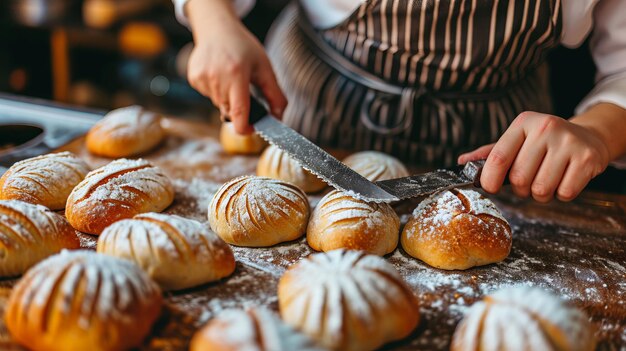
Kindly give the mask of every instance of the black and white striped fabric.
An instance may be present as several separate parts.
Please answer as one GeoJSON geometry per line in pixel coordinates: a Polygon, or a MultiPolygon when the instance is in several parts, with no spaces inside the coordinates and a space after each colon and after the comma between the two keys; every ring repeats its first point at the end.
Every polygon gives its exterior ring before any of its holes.
{"type": "Polygon", "coordinates": [[[370,0],[365,2],[345,21],[338,26],[315,32],[296,6],[289,6],[274,24],[267,43],[267,49],[281,86],[290,100],[283,121],[321,146],[354,150],[380,150],[394,155],[412,164],[446,166],[454,164],[458,153],[495,141],[519,113],[528,110],[543,112],[551,112],[544,62],[546,52],[558,44],[561,30],[560,0],[370,0]],[[331,50],[331,55],[319,54],[331,50]]]}

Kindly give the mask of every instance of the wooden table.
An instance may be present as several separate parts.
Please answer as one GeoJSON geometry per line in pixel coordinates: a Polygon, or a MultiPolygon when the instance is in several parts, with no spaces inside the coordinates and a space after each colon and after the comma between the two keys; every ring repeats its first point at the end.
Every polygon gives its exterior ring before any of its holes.
{"type": "MultiPolygon", "coordinates": [[[[416,332],[406,340],[385,347],[390,350],[432,350],[447,349],[454,329],[467,307],[487,293],[510,285],[529,284],[548,289],[581,308],[590,315],[598,330],[601,350],[617,350],[626,348],[626,197],[603,194],[585,193],[576,202],[565,204],[556,202],[546,205],[515,198],[507,191],[493,198],[511,224],[514,235],[513,248],[509,257],[502,263],[461,271],[445,271],[432,268],[408,256],[401,248],[386,257],[399,270],[421,301],[422,322],[416,332]]],[[[287,267],[312,252],[305,239],[268,248],[245,248],[233,247],[238,264],[235,273],[222,281],[175,293],[168,292],[162,316],[141,350],[186,350],[191,336],[195,330],[223,309],[262,305],[277,309],[276,291],[278,279],[287,267]]],[[[192,123],[180,120],[167,120],[168,138],[159,148],[144,157],[162,168],[173,180],[177,193],[174,203],[165,212],[205,221],[209,201],[220,185],[234,177],[255,172],[257,157],[225,155],[217,140],[217,128],[213,125],[192,123]]],[[[111,161],[92,156],[85,151],[83,139],[78,139],[62,149],[79,153],[94,169],[111,161]]],[[[21,350],[11,340],[0,322],[0,348],[4,350],[21,350]]],[[[395,208],[404,224],[417,201],[399,203],[395,208]]],[[[4,308],[6,299],[15,280],[0,281],[0,309],[4,308]]],[[[96,237],[80,234],[84,248],[94,249],[96,237]]],[[[318,202],[322,194],[310,196],[312,206],[318,202]]]]}

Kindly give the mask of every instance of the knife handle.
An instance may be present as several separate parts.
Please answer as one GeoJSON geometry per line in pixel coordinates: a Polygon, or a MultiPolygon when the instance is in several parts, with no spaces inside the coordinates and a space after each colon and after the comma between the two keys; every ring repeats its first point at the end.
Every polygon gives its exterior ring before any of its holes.
{"type": "MultiPolygon", "coordinates": [[[[471,161],[467,162],[464,167],[462,173],[471,180],[476,187],[481,187],[480,180],[481,174],[486,161],[486,159],[480,159],[482,160],[471,161]]],[[[504,180],[503,185],[509,184],[508,173],[504,180]]]]}

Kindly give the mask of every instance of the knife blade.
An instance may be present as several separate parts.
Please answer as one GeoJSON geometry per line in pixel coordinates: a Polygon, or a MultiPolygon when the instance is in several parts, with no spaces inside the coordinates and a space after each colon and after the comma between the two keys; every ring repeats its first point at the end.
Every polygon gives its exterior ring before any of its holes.
{"type": "Polygon", "coordinates": [[[271,144],[275,145],[285,152],[295,160],[304,168],[320,178],[333,187],[355,198],[370,202],[393,202],[399,199],[353,170],[313,143],[269,114],[266,108],[255,98],[251,96],[250,117],[250,122],[261,137],[271,144]]]}
{"type": "Polygon", "coordinates": [[[471,161],[464,165],[458,166],[448,169],[442,169],[431,172],[405,177],[388,180],[377,181],[376,184],[389,193],[401,200],[428,195],[445,190],[472,185],[480,187],[480,177],[485,160],[479,160],[477,161],[471,161]]]}

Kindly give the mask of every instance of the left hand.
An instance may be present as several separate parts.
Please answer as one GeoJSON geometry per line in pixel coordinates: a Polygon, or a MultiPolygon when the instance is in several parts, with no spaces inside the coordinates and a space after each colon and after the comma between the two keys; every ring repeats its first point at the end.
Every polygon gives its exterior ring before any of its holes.
{"type": "Polygon", "coordinates": [[[600,136],[590,129],[567,120],[551,115],[533,112],[523,112],[513,122],[497,143],[483,146],[471,152],[461,155],[457,161],[461,164],[474,160],[487,158],[480,180],[482,188],[489,193],[496,193],[501,187],[508,172],[513,192],[520,197],[526,197],[530,195],[539,202],[548,202],[555,196],[562,201],[570,201],[578,195],[592,178],[603,172],[610,161],[609,149],[600,136]]]}

